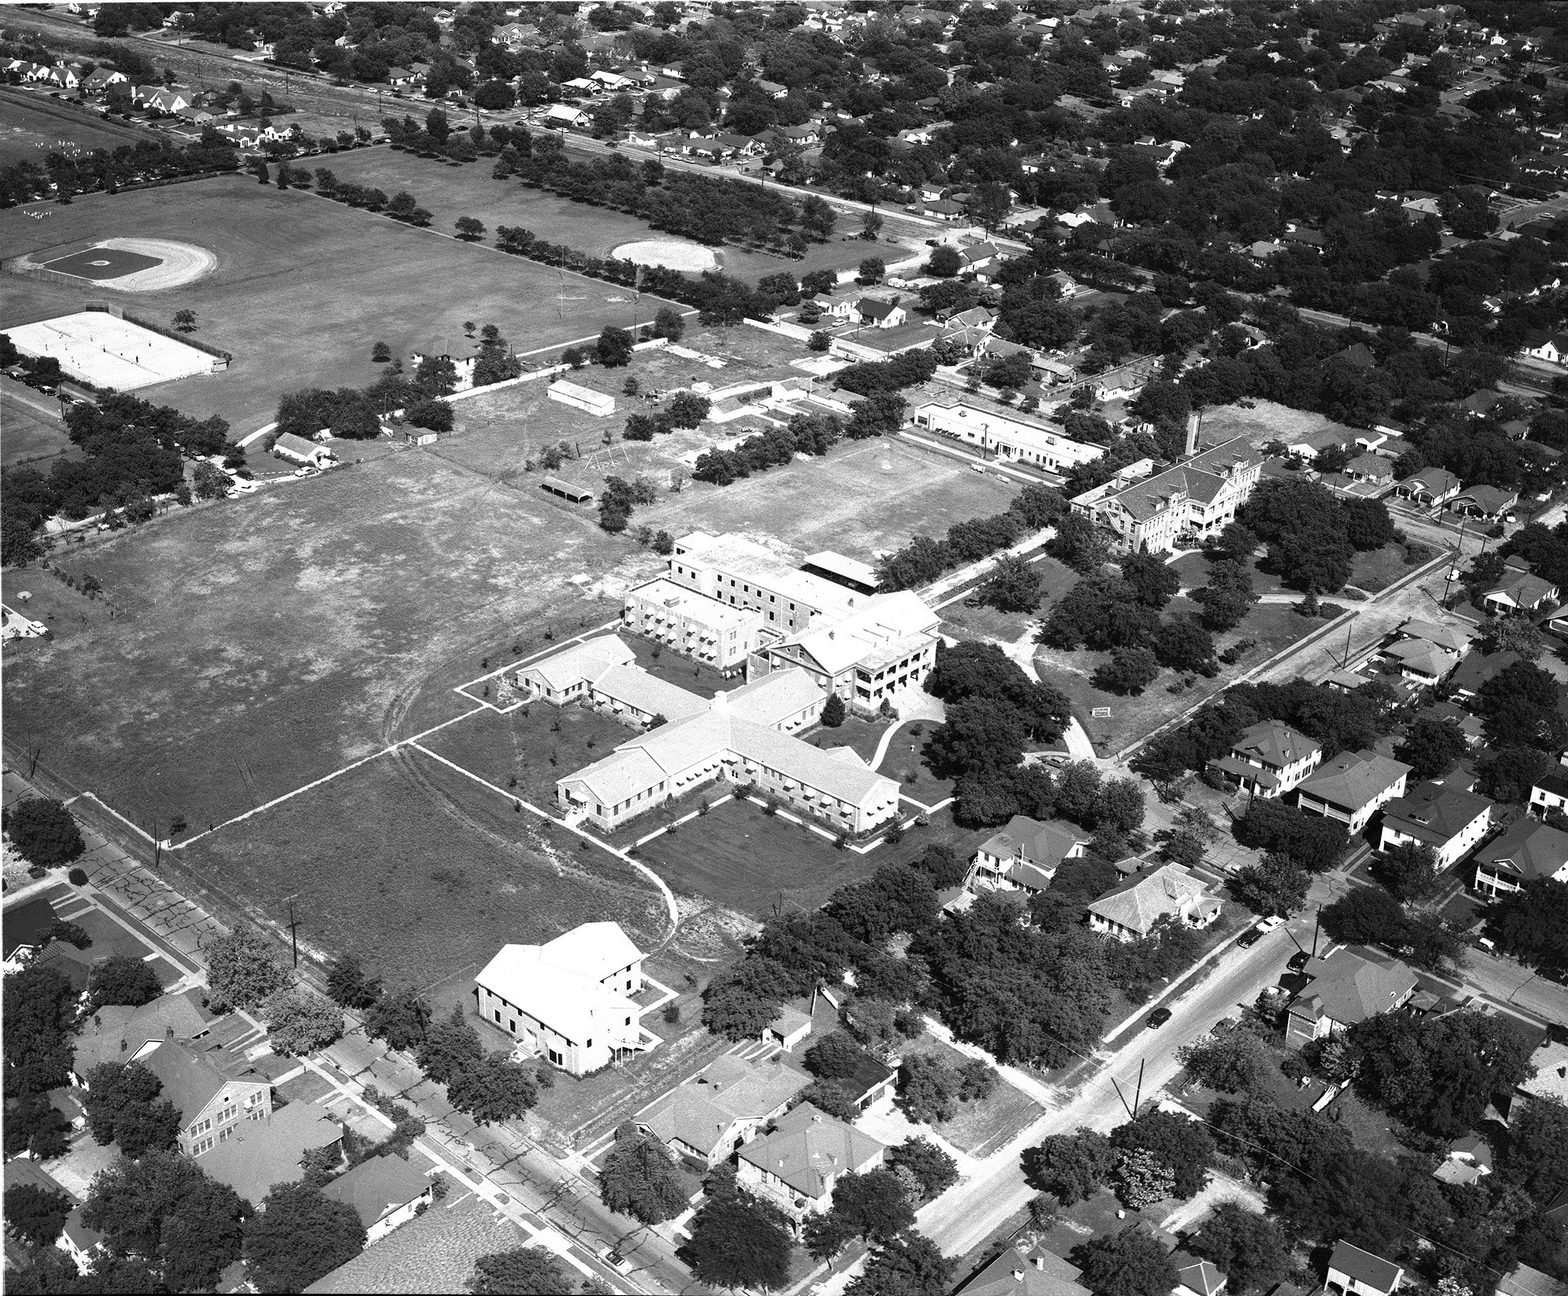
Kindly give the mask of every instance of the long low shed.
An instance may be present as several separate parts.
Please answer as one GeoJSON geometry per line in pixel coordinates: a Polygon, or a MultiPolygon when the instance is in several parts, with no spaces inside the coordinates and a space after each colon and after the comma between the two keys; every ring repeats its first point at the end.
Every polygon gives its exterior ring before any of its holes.
{"type": "Polygon", "coordinates": [[[542,490],[574,503],[585,503],[593,500],[595,494],[592,490],[549,475],[541,483],[542,490]]]}

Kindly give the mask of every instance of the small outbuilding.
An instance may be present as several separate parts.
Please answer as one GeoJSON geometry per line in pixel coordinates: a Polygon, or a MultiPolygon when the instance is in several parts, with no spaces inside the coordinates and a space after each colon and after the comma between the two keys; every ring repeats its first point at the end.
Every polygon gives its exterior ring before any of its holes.
{"type": "Polygon", "coordinates": [[[589,503],[594,499],[593,490],[563,480],[553,476],[548,476],[539,484],[544,491],[575,504],[589,503]]]}
{"type": "Polygon", "coordinates": [[[550,385],[548,391],[549,398],[598,417],[607,417],[615,413],[615,401],[613,396],[567,381],[557,381],[550,385]]]}

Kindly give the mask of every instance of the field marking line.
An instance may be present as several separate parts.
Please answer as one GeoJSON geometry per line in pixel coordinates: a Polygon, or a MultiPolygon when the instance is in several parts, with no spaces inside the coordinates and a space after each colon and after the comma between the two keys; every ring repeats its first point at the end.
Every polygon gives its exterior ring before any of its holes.
{"type": "Polygon", "coordinates": [[[123,823],[144,840],[150,844],[157,845],[156,840],[144,830],[105,802],[95,792],[85,791],[70,800],[85,799],[90,799],[108,813],[123,823]]]}
{"type": "Polygon", "coordinates": [[[282,803],[334,780],[340,776],[379,758],[394,753],[405,745],[416,745],[418,740],[467,719],[484,710],[484,706],[477,706],[471,710],[365,756],[306,784],[178,843],[167,844],[165,849],[178,850],[187,847],[207,836],[259,814],[282,803]]]}
{"type": "Polygon", "coordinates": [[[552,815],[511,792],[505,790],[450,760],[431,751],[412,738],[403,745],[410,746],[433,759],[520,806],[537,816],[568,830],[583,839],[602,848],[643,874],[656,886],[664,900],[671,928],[661,939],[659,948],[663,948],[672,940],[679,925],[680,915],[674,896],[667,884],[655,872],[620,849],[567,821],[552,815]]]}

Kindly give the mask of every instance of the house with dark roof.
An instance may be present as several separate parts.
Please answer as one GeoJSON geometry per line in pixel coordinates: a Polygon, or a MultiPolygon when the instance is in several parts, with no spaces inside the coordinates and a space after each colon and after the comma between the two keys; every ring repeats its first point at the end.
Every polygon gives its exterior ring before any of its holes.
{"type": "Polygon", "coordinates": [[[137,1061],[166,1041],[191,1046],[206,1037],[219,1017],[207,1007],[198,988],[175,994],[166,994],[146,1004],[135,1007],[108,1005],[98,1008],[77,1034],[72,1069],[73,1083],[85,1088],[85,1076],[96,1064],[137,1061]]]}
{"type": "Polygon", "coordinates": [[[375,1244],[400,1225],[414,1218],[422,1205],[428,1206],[433,1200],[433,1184],[430,1176],[431,1164],[416,1154],[409,1160],[387,1154],[367,1158],[324,1187],[323,1192],[329,1199],[350,1205],[358,1215],[365,1230],[367,1245],[375,1244]]]}
{"type": "Polygon", "coordinates": [[[1407,638],[1398,640],[1378,650],[1378,658],[1399,673],[1400,677],[1415,684],[1431,687],[1436,685],[1459,665],[1459,654],[1422,639],[1407,638]]]}
{"type": "Polygon", "coordinates": [[[1041,821],[1017,814],[1000,830],[980,846],[972,862],[966,885],[971,890],[1022,890],[1033,893],[1045,891],[1061,862],[1083,856],[1089,839],[1075,826],[1059,820],[1041,821]]]}
{"type": "Polygon", "coordinates": [[[1080,1283],[1081,1271],[1040,1244],[1022,1240],[1005,1249],[979,1269],[955,1290],[955,1296],[1088,1296],[1088,1290],[1080,1283]]]}
{"type": "Polygon", "coordinates": [[[1088,924],[1092,930],[1128,942],[1147,937],[1160,919],[1169,918],[1193,928],[1208,927],[1219,915],[1222,903],[1207,892],[1203,883],[1180,865],[1167,863],[1147,874],[1130,880],[1087,905],[1088,924]]]}
{"type": "Polygon", "coordinates": [[[182,1115],[178,1139],[181,1152],[198,1158],[238,1134],[244,1121],[264,1121],[272,1115],[272,1094],[270,1082],[232,1078],[223,1074],[214,1064],[177,1042],[164,1042],[138,1060],[161,1081],[164,1094],[182,1115]]]}
{"type": "Polygon", "coordinates": [[[1421,506],[1432,507],[1443,505],[1456,497],[1460,491],[1462,484],[1454,474],[1439,468],[1427,468],[1402,480],[1395,485],[1394,492],[1396,496],[1421,506]]]}
{"type": "Polygon", "coordinates": [[[315,1103],[295,1101],[271,1112],[265,1119],[241,1121],[234,1126],[234,1135],[223,1139],[201,1158],[201,1169],[212,1178],[229,1186],[254,1208],[259,1205],[274,1184],[298,1182],[304,1175],[303,1158],[309,1152],[340,1147],[344,1127],[324,1108],[315,1103]]]}
{"type": "Polygon", "coordinates": [[[725,1160],[767,1124],[783,1115],[791,1100],[810,1083],[810,1077],[779,1059],[762,1063],[726,1053],[694,1077],[662,1095],[633,1119],[638,1129],[659,1138],[669,1149],[707,1168],[725,1160]]]}
{"type": "Polygon", "coordinates": [[[1297,790],[1297,807],[1305,812],[1324,816],[1344,823],[1350,833],[1358,833],[1381,806],[1404,794],[1411,767],[1371,751],[1342,753],[1321,765],[1318,770],[1301,783],[1297,790]]]}
{"type": "Polygon", "coordinates": [[[1404,1268],[1342,1240],[1336,1242],[1327,1265],[1324,1289],[1328,1296],[1392,1296],[1404,1279],[1404,1268]]]}
{"type": "Polygon", "coordinates": [[[1493,899],[1522,889],[1525,882],[1533,878],[1547,878],[1568,883],[1568,833],[1538,820],[1527,818],[1514,824],[1479,852],[1475,862],[1474,888],[1493,899]]]}
{"type": "Polygon", "coordinates": [[[1477,698],[1485,684],[1513,664],[1522,659],[1517,652],[1507,650],[1488,654],[1474,653],[1468,656],[1454,672],[1449,681],[1449,690],[1457,701],[1468,703],[1477,698]]]}
{"type": "Polygon", "coordinates": [[[306,1288],[306,1293],[377,1296],[431,1296],[466,1291],[477,1260],[483,1256],[508,1251],[528,1244],[529,1237],[488,1202],[475,1194],[453,1194],[449,1202],[438,1202],[360,1254],[306,1288]]]}
{"type": "Polygon", "coordinates": [[[1519,1262],[1504,1278],[1499,1280],[1495,1289],[1496,1296],[1568,1296],[1568,1283],[1563,1282],[1540,1270],[1519,1262]]]}
{"type": "Polygon", "coordinates": [[[1482,605],[1487,611],[1500,616],[1516,611],[1535,612],[1547,604],[1554,604],[1558,601],[1559,589],[1555,584],[1531,572],[1515,569],[1506,571],[1501,583],[1482,594],[1482,605]]]}
{"type": "Polygon", "coordinates": [[[1235,741],[1227,755],[1210,762],[1211,767],[1235,782],[1252,796],[1274,798],[1292,790],[1322,762],[1322,748],[1318,743],[1281,721],[1271,719],[1249,726],[1235,741]]]}
{"type": "Polygon", "coordinates": [[[895,302],[865,296],[854,303],[855,314],[861,323],[881,329],[895,328],[907,321],[907,311],[895,302]]]}
{"type": "Polygon", "coordinates": [[[1521,353],[1528,357],[1559,365],[1568,363],[1568,332],[1539,332],[1530,336],[1521,349],[1521,353]]]}
{"type": "Polygon", "coordinates": [[[1401,960],[1376,961],[1341,947],[1326,958],[1311,958],[1301,973],[1302,985],[1287,1009],[1287,1043],[1294,1048],[1343,1030],[1370,1018],[1403,1006],[1414,995],[1417,985],[1415,974],[1401,960]]]}
{"type": "Polygon", "coordinates": [[[5,910],[0,917],[0,931],[3,935],[3,957],[9,971],[13,965],[19,967],[46,945],[46,935],[55,923],[57,915],[47,898],[39,896],[5,910]]]}
{"type": "Polygon", "coordinates": [[[1487,520],[1496,520],[1505,516],[1517,506],[1519,498],[1518,491],[1487,485],[1475,485],[1463,490],[1450,501],[1448,508],[1457,514],[1487,520]]]}
{"type": "Polygon", "coordinates": [[[1473,792],[1427,781],[1387,805],[1381,822],[1378,850],[1386,852],[1404,844],[1426,845],[1433,849],[1439,868],[1450,868],[1477,846],[1489,831],[1495,806],[1490,800],[1473,792]]]}
{"type": "Polygon", "coordinates": [[[1178,1277],[1178,1285],[1174,1288],[1173,1296],[1222,1296],[1226,1288],[1228,1277],[1211,1262],[1179,1248],[1170,1257],[1178,1277]]]}
{"type": "Polygon", "coordinates": [[[1568,814],[1568,777],[1554,771],[1538,779],[1532,787],[1527,812],[1539,818],[1544,818],[1551,813],[1568,814]]]}
{"type": "Polygon", "coordinates": [[[799,1104],[776,1122],[772,1131],[743,1145],[737,1153],[739,1186],[773,1203],[798,1222],[808,1215],[825,1213],[830,1207],[833,1188],[845,1173],[863,1174],[883,1164],[886,1148],[880,1143],[808,1102],[799,1104]]]}

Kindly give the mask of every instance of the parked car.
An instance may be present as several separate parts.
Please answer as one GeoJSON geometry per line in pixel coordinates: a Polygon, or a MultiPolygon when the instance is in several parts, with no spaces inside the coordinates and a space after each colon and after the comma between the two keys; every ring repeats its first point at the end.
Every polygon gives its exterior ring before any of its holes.
{"type": "Polygon", "coordinates": [[[1147,1018],[1146,1025],[1151,1028],[1158,1028],[1170,1020],[1173,1014],[1169,1008],[1163,1006],[1154,1010],[1147,1018]]]}
{"type": "Polygon", "coordinates": [[[1264,932],[1261,928],[1256,926],[1249,929],[1238,938],[1236,943],[1241,948],[1250,948],[1263,938],[1264,932]]]}
{"type": "Polygon", "coordinates": [[[1287,966],[1290,971],[1297,972],[1302,971],[1313,956],[1309,951],[1299,951],[1288,960],[1287,966]]]}

